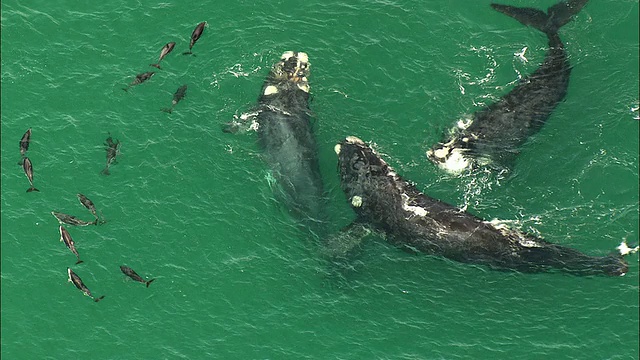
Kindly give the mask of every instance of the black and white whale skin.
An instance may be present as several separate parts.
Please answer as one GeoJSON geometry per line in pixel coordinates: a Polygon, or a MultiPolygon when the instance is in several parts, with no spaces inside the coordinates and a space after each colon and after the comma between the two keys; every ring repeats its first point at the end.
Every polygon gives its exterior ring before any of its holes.
{"type": "Polygon", "coordinates": [[[532,235],[511,229],[496,221],[488,222],[458,208],[423,194],[413,185],[403,179],[363,141],[355,137],[348,137],[335,147],[339,159],[338,164],[342,189],[358,217],[357,221],[370,224],[374,229],[385,232],[390,242],[406,249],[444,257],[457,261],[485,265],[497,269],[514,270],[524,272],[540,272],[557,269],[579,275],[591,275],[604,274],[614,276],[624,275],[628,270],[628,266],[622,255],[638,250],[627,248],[625,242],[618,247],[619,253],[601,257],[589,256],[573,249],[550,243],[532,235]]]}
{"type": "Polygon", "coordinates": [[[496,4],[490,5],[496,10],[512,17],[526,25],[534,27],[546,34],[548,39],[549,49],[542,64],[531,74],[521,80],[517,86],[497,102],[475,113],[471,119],[462,120],[446,135],[445,139],[427,151],[427,157],[441,168],[451,173],[458,173],[468,169],[486,166],[494,169],[507,170],[512,166],[515,159],[526,140],[540,130],[558,103],[564,99],[567,91],[571,69],[566,52],[557,31],[570,20],[586,4],[587,0],[572,0],[565,2],[561,2],[549,8],[546,13],[536,9],[515,7],[496,4]]]}
{"type": "Polygon", "coordinates": [[[260,147],[263,149],[266,160],[273,172],[277,183],[282,189],[282,196],[293,213],[303,219],[318,219],[323,210],[323,185],[320,173],[317,146],[312,127],[309,105],[309,91],[308,78],[310,66],[307,53],[288,51],[283,54],[280,61],[273,66],[262,88],[256,124],[260,147]]]}

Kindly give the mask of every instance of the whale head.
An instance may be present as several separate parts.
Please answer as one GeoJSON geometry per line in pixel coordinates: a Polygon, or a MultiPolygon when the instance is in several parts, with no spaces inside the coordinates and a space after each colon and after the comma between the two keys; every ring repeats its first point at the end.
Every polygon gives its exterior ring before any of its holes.
{"type": "Polygon", "coordinates": [[[395,176],[394,172],[380,156],[369,146],[359,138],[353,136],[349,136],[336,145],[334,149],[338,157],[338,167],[341,180],[341,186],[351,205],[357,212],[364,212],[376,206],[371,201],[377,201],[378,197],[377,193],[391,193],[387,188],[391,182],[390,176],[395,176]]]}
{"type": "Polygon", "coordinates": [[[299,52],[287,51],[282,54],[280,61],[275,64],[270,73],[266,84],[263,91],[263,95],[267,96],[288,90],[300,90],[306,93],[309,93],[308,77],[310,72],[310,65],[308,55],[303,52],[299,52]]]}

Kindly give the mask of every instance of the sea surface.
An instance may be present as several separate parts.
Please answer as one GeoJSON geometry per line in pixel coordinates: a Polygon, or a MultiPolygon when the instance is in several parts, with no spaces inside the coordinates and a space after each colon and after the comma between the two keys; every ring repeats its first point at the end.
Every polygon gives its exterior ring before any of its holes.
{"type": "MultiPolygon", "coordinates": [[[[337,232],[355,218],[339,185],[333,146],[349,134],[370,142],[396,171],[430,196],[452,203],[486,219],[501,219],[522,230],[595,256],[608,255],[625,239],[632,245],[639,240],[639,119],[639,1],[592,0],[560,33],[573,67],[568,93],[541,131],[525,144],[510,177],[498,178],[483,174],[446,175],[427,160],[425,153],[456,121],[499,99],[542,62],[548,45],[545,35],[491,9],[490,0],[372,1],[89,1],[2,0],[1,202],[2,272],[1,357],[7,359],[639,359],[639,254],[628,255],[629,273],[622,277],[580,277],[564,273],[523,274],[448,261],[443,258],[402,252],[376,234],[367,237],[349,265],[336,270],[319,249],[317,238],[305,230],[274,195],[273,177],[259,149],[255,132],[223,133],[223,124],[251,114],[268,71],[287,49],[309,53],[311,101],[323,178],[329,197],[330,229],[337,232]],[[99,226],[67,227],[84,262],[75,266],[75,257],[61,242],[54,210],[92,221],[93,217],[76,199],[77,192],[89,196],[106,222],[99,226]],[[33,163],[35,192],[27,193],[28,181],[19,165],[19,140],[28,128],[33,129],[28,156],[33,163]],[[121,152],[108,177],[100,173],[107,162],[103,142],[110,135],[121,142],[121,152]],[[67,266],[72,268],[101,302],[95,303],[67,281],[67,266]],[[146,279],[156,279],[148,288],[122,275],[118,266],[127,264],[146,279]],[[208,24],[190,56],[184,56],[193,28],[203,20],[208,24]],[[174,91],[187,83],[187,94],[170,115],[159,109],[170,106],[174,91]],[[157,71],[149,81],[123,91],[136,74],[157,71]],[[175,40],[175,50],[154,70],[162,45],[175,40]]],[[[545,9],[555,1],[509,0],[507,4],[545,9]]]]}

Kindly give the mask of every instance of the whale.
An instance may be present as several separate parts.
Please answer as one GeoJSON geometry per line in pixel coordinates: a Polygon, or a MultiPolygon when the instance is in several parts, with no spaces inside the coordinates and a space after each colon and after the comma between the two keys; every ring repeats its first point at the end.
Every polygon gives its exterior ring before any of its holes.
{"type": "Polygon", "coordinates": [[[511,228],[497,220],[488,221],[440,200],[428,196],[418,190],[415,185],[400,176],[367,144],[357,137],[349,136],[335,146],[335,151],[338,155],[338,168],[341,187],[351,207],[356,213],[358,222],[368,224],[371,228],[384,234],[389,242],[405,250],[443,257],[459,262],[476,264],[499,270],[510,270],[526,273],[546,272],[555,270],[580,275],[597,275],[622,276],[628,272],[628,264],[622,256],[639,250],[622,244],[617,247],[618,251],[606,256],[591,256],[574,249],[549,242],[539,237],[511,228]]]}
{"type": "Polygon", "coordinates": [[[515,87],[498,101],[474,113],[470,119],[460,119],[453,128],[445,133],[443,140],[432,146],[426,153],[428,159],[446,172],[456,174],[469,170],[484,168],[492,169],[498,172],[509,172],[521,150],[521,146],[532,136],[539,132],[556,107],[566,97],[571,70],[571,66],[563,44],[558,34],[558,30],[572,19],[589,0],[572,0],[560,2],[548,8],[546,13],[540,10],[531,8],[521,8],[505,5],[491,4],[492,8],[517,20],[525,25],[534,27],[546,35],[549,48],[541,65],[532,73],[521,79],[515,87]]]}
{"type": "Polygon", "coordinates": [[[307,221],[321,221],[324,210],[324,192],[319,163],[317,144],[313,129],[308,101],[310,88],[308,82],[310,67],[308,56],[305,52],[288,51],[283,53],[280,60],[273,66],[264,83],[259,97],[256,124],[259,145],[279,187],[277,195],[297,218],[307,221]]]}

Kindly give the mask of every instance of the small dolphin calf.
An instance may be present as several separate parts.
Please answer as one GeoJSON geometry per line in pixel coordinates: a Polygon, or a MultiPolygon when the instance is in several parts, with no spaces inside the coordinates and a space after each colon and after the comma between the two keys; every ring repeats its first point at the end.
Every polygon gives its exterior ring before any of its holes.
{"type": "Polygon", "coordinates": [[[150,283],[154,281],[156,279],[152,279],[148,281],[145,280],[140,276],[132,269],[129,267],[122,265],[120,268],[122,272],[134,280],[146,284],[146,287],[149,287],[150,283]]]}
{"type": "Polygon", "coordinates": [[[68,269],[68,274],[69,278],[68,281],[71,282],[80,290],[87,296],[91,297],[95,302],[99,302],[101,300],[105,297],[104,295],[98,298],[94,298],[90,291],[85,285],[82,281],[80,277],[76,274],[69,268],[68,269]]]}
{"type": "Polygon", "coordinates": [[[134,86],[142,83],[151,78],[155,73],[156,72],[146,72],[144,73],[138,74],[134,80],[127,88],[123,88],[124,91],[128,91],[128,89],[134,86]]]}
{"type": "Polygon", "coordinates": [[[60,240],[62,242],[71,250],[71,252],[75,254],[78,260],[76,264],[82,263],[84,261],[80,260],[79,255],[75,247],[75,244],[73,240],[67,230],[61,225],[60,225],[59,229],[61,237],[60,240]]]}
{"type": "Polygon", "coordinates": [[[170,108],[165,108],[161,109],[162,111],[170,113],[172,112],[173,107],[185,97],[187,88],[186,84],[178,88],[174,95],[173,96],[172,104],[170,108]]]}
{"type": "Polygon", "coordinates": [[[27,189],[27,192],[40,191],[34,187],[33,182],[33,167],[31,162],[29,158],[28,157],[24,157],[22,164],[24,172],[28,179],[31,185],[29,189],[27,189]]]}
{"type": "Polygon", "coordinates": [[[196,56],[192,53],[192,48],[202,34],[205,27],[207,23],[205,22],[200,22],[196,27],[192,33],[190,43],[189,50],[188,52],[184,52],[183,55],[192,55],[196,56]]]}
{"type": "Polygon", "coordinates": [[[109,168],[112,163],[116,163],[116,157],[119,153],[120,147],[120,141],[116,139],[115,143],[110,135],[109,136],[104,144],[106,147],[106,165],[105,169],[101,172],[105,175],[110,175],[109,168]]]}
{"type": "Polygon", "coordinates": [[[77,194],[78,199],[82,205],[88,209],[94,216],[97,220],[98,218],[95,206],[93,202],[84,195],[80,193],[77,194]]]}
{"type": "Polygon", "coordinates": [[[176,43],[174,42],[169,42],[162,48],[158,62],[155,64],[150,64],[150,66],[160,69],[160,65],[159,64],[166,55],[170,53],[173,49],[176,43]]]}
{"type": "Polygon", "coordinates": [[[84,221],[74,216],[52,211],[51,214],[57,219],[60,224],[66,224],[74,226],[78,226],[97,225],[98,221],[97,217],[96,220],[91,222],[84,221]]]}
{"type": "Polygon", "coordinates": [[[27,151],[29,147],[31,135],[32,131],[30,127],[25,133],[21,139],[20,141],[20,145],[21,161],[17,164],[22,165],[27,151]]]}

